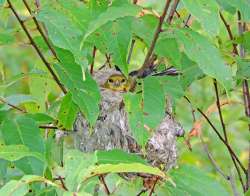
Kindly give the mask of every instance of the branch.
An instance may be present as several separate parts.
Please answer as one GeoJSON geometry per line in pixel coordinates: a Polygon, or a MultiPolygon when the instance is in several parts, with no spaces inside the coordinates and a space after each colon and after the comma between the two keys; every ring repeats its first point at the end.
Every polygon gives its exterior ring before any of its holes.
{"type": "Polygon", "coordinates": [[[143,74],[144,70],[148,68],[149,64],[149,61],[152,54],[157,40],[162,29],[161,28],[167,13],[167,11],[169,7],[171,0],[166,0],[166,3],[162,14],[159,19],[158,25],[154,34],[154,36],[148,51],[145,58],[144,62],[142,66],[138,71],[138,76],[144,75],[143,74]]]}
{"type": "Polygon", "coordinates": [[[215,132],[219,138],[224,144],[227,148],[231,157],[232,160],[236,169],[242,186],[244,192],[244,190],[245,190],[243,181],[241,175],[239,168],[237,164],[238,163],[245,174],[247,174],[247,170],[244,167],[235,153],[229,144],[226,142],[225,141],[213,124],[205,114],[198,108],[197,109],[207,121],[212,128],[215,132]]]}
{"type": "Polygon", "coordinates": [[[159,176],[157,176],[155,180],[152,188],[149,194],[149,196],[152,196],[153,193],[156,185],[159,179],[159,176]]]}
{"type": "Polygon", "coordinates": [[[179,1],[180,0],[174,0],[174,2],[171,7],[171,9],[169,15],[167,19],[167,23],[170,24],[171,24],[173,17],[176,12],[176,9],[178,5],[179,1]]]}
{"type": "Polygon", "coordinates": [[[192,15],[190,14],[189,14],[185,22],[184,23],[184,27],[185,27],[189,28],[189,24],[188,26],[189,20],[190,20],[192,15]]]}
{"type": "Polygon", "coordinates": [[[1,102],[8,105],[9,106],[14,109],[19,111],[23,113],[27,113],[27,111],[21,108],[19,108],[19,107],[12,104],[8,102],[2,98],[0,96],[0,102],[1,102]]]}
{"type": "Polygon", "coordinates": [[[9,8],[10,8],[17,19],[21,26],[28,38],[31,44],[35,49],[37,53],[47,68],[51,74],[53,78],[58,85],[64,93],[65,95],[67,92],[67,91],[63,85],[61,83],[57,76],[53,70],[51,66],[47,61],[38,47],[34,41],[31,35],[21,19],[14,8],[10,0],[7,0],[8,4],[9,4],[9,8]]]}
{"type": "MultiPolygon", "coordinates": [[[[60,62],[60,60],[58,58],[54,49],[49,42],[49,41],[42,29],[39,24],[36,18],[34,17],[33,16],[32,18],[35,24],[37,29],[41,35],[47,45],[52,53],[56,59],[60,62]]],[[[26,0],[23,0],[23,2],[25,6],[29,12],[31,16],[32,16],[32,11],[28,4],[26,0]]],[[[40,3],[36,1],[36,5],[38,3],[40,3]]]]}
{"type": "Polygon", "coordinates": [[[104,179],[104,177],[105,176],[101,175],[99,177],[100,182],[103,184],[106,194],[109,195],[111,194],[106,183],[104,179]]]}
{"type": "MultiPolygon", "coordinates": [[[[226,21],[224,17],[221,12],[219,12],[220,16],[220,17],[222,20],[227,30],[228,34],[229,37],[231,41],[234,41],[234,39],[230,26],[226,21]]],[[[238,55],[237,44],[235,43],[233,43],[233,53],[237,55],[238,55]]]]}
{"type": "Polygon", "coordinates": [[[39,125],[39,128],[46,129],[60,129],[56,126],[50,125],[39,125]]]}
{"type": "Polygon", "coordinates": [[[222,126],[224,136],[226,144],[227,142],[228,144],[228,139],[226,131],[226,129],[222,114],[221,109],[219,95],[218,91],[218,87],[216,79],[214,79],[214,85],[216,96],[216,102],[217,108],[219,112],[220,121],[222,126]]]}
{"type": "Polygon", "coordinates": [[[94,46],[93,48],[92,57],[93,59],[90,67],[90,71],[91,75],[93,74],[94,64],[96,53],[97,48],[94,46]]]}

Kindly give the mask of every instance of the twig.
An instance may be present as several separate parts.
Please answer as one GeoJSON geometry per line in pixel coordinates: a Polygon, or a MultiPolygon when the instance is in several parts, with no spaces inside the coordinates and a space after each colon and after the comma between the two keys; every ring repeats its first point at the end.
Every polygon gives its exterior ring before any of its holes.
{"type": "Polygon", "coordinates": [[[244,167],[235,153],[229,144],[225,142],[224,138],[220,135],[219,131],[217,130],[213,124],[205,114],[198,108],[197,109],[207,121],[212,128],[215,132],[219,138],[224,144],[227,148],[231,157],[232,160],[234,164],[240,180],[243,190],[243,191],[245,190],[243,181],[241,175],[239,168],[237,164],[239,164],[245,174],[247,174],[247,170],[244,167]],[[237,162],[237,163],[236,164],[236,160],[237,162]]]}
{"type": "Polygon", "coordinates": [[[90,71],[91,75],[93,74],[94,64],[96,54],[96,50],[97,50],[96,46],[93,47],[92,58],[92,62],[90,67],[90,71]]]}
{"type": "Polygon", "coordinates": [[[103,175],[99,175],[99,179],[102,184],[103,184],[104,188],[105,191],[107,195],[110,195],[111,194],[106,183],[103,175]]]}
{"type": "MultiPolygon", "coordinates": [[[[230,26],[225,19],[221,12],[219,12],[220,16],[220,17],[222,20],[227,30],[228,34],[229,37],[232,42],[234,41],[234,39],[230,26]]],[[[236,43],[232,43],[233,45],[233,53],[237,55],[238,55],[237,44],[236,43]]]]}
{"type": "Polygon", "coordinates": [[[228,139],[226,131],[226,129],[222,114],[221,109],[219,95],[218,91],[218,87],[216,79],[213,80],[215,90],[216,98],[216,102],[217,108],[219,112],[220,121],[222,126],[224,136],[226,144],[227,142],[228,144],[228,139]]]}
{"type": "Polygon", "coordinates": [[[60,129],[56,126],[50,125],[39,125],[39,128],[46,129],[60,129]]]}
{"type": "Polygon", "coordinates": [[[149,194],[149,196],[152,196],[153,193],[156,185],[159,179],[159,177],[157,176],[154,183],[152,188],[149,194]]]}
{"type": "Polygon", "coordinates": [[[57,76],[53,70],[51,66],[47,61],[38,47],[34,41],[31,35],[21,19],[14,8],[10,0],[7,0],[8,3],[10,8],[17,19],[21,26],[28,38],[31,44],[35,49],[41,59],[51,74],[53,78],[58,85],[64,93],[65,95],[67,92],[67,91],[63,85],[61,83],[57,76]]]}
{"type": "Polygon", "coordinates": [[[8,102],[2,98],[0,96],[0,102],[1,102],[8,105],[9,106],[14,109],[19,111],[23,113],[27,113],[27,111],[21,108],[19,108],[19,107],[12,104],[8,102]]]}
{"type": "Polygon", "coordinates": [[[133,50],[134,49],[135,39],[132,39],[130,48],[129,53],[127,59],[127,64],[131,63],[130,62],[133,50]]]}
{"type": "Polygon", "coordinates": [[[65,184],[64,182],[64,178],[63,178],[60,176],[59,175],[57,179],[61,182],[62,188],[66,191],[68,191],[68,189],[65,184]]]}
{"type": "Polygon", "coordinates": [[[110,69],[112,67],[111,64],[110,60],[111,56],[107,54],[105,54],[106,59],[106,63],[104,64],[108,63],[110,69]]]}
{"type": "Polygon", "coordinates": [[[39,10],[40,8],[40,0],[35,0],[35,4],[37,9],[39,10]]]}
{"type": "Polygon", "coordinates": [[[154,34],[154,36],[148,51],[145,58],[144,62],[142,66],[138,71],[138,76],[144,75],[143,74],[144,70],[148,67],[149,61],[152,54],[157,40],[162,29],[161,28],[168,10],[171,0],[166,0],[166,2],[165,6],[163,10],[163,12],[159,19],[158,25],[154,34]]]}
{"type": "MultiPolygon", "coordinates": [[[[242,89],[243,87],[243,97],[244,101],[245,113],[247,117],[250,117],[250,100],[249,87],[248,82],[245,78],[243,81],[242,89]]],[[[248,162],[248,171],[246,177],[247,181],[246,184],[245,188],[246,186],[245,192],[249,189],[250,185],[250,142],[249,140],[249,145],[248,162]]],[[[243,33],[246,29],[246,25],[245,21],[243,24],[241,21],[241,14],[238,10],[238,27],[239,35],[242,35],[243,33]]],[[[240,45],[240,57],[243,58],[245,57],[245,51],[242,45],[240,45]]],[[[250,132],[250,123],[248,123],[248,126],[250,132]]]]}
{"type": "Polygon", "coordinates": [[[189,21],[191,18],[191,14],[189,14],[185,22],[184,23],[184,27],[188,27],[189,29],[189,24],[188,26],[189,21]]]}
{"type": "Polygon", "coordinates": [[[173,17],[176,12],[176,9],[178,5],[179,1],[180,0],[174,0],[174,2],[171,7],[169,15],[167,19],[167,23],[170,24],[172,21],[173,17]]]}
{"type": "MultiPolygon", "coordinates": [[[[49,42],[49,41],[42,29],[39,24],[36,18],[34,17],[32,17],[33,20],[35,24],[37,29],[41,35],[47,45],[52,53],[56,59],[60,62],[60,60],[58,58],[54,49],[49,42]]],[[[23,2],[25,6],[30,14],[31,15],[32,15],[32,11],[28,4],[26,0],[23,0],[23,2]]],[[[40,3],[38,2],[36,1],[36,3],[40,3]]]]}

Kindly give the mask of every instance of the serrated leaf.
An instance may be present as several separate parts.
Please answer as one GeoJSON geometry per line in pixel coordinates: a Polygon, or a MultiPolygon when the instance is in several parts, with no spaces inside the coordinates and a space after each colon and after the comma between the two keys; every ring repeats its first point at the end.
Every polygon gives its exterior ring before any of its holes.
{"type": "Polygon", "coordinates": [[[130,45],[130,41],[132,38],[131,25],[132,21],[130,17],[129,17],[124,18],[115,20],[117,21],[109,22],[96,31],[90,36],[89,37],[87,41],[90,42],[94,45],[104,54],[109,53],[107,54],[111,54],[111,58],[113,63],[115,64],[120,68],[124,75],[128,75],[127,53],[129,45],[130,45]]]}
{"type": "Polygon", "coordinates": [[[0,146],[0,158],[10,161],[16,161],[22,158],[27,157],[34,157],[44,162],[44,156],[42,154],[35,152],[29,151],[31,150],[24,145],[3,145],[5,146],[0,146]]]}
{"type": "Polygon", "coordinates": [[[62,101],[60,109],[57,117],[58,121],[58,126],[66,129],[67,130],[72,130],[73,124],[75,120],[77,115],[78,109],[77,105],[73,102],[71,93],[67,93],[69,94],[65,95],[62,101]]]}
{"type": "Polygon", "coordinates": [[[138,156],[137,155],[125,152],[123,150],[117,149],[112,149],[114,150],[104,151],[96,151],[95,153],[96,159],[96,163],[99,164],[110,164],[127,163],[138,163],[147,164],[147,162],[145,160],[138,156]]]}
{"type": "Polygon", "coordinates": [[[136,94],[128,93],[124,96],[125,108],[126,109],[128,116],[129,126],[131,130],[132,134],[136,140],[139,144],[140,145],[145,146],[146,143],[148,139],[149,135],[148,131],[144,128],[144,122],[142,102],[142,98],[141,94],[136,94]]]}
{"type": "Polygon", "coordinates": [[[184,5],[189,11],[194,16],[199,20],[207,32],[213,35],[217,35],[219,31],[219,11],[218,6],[215,0],[210,1],[202,0],[191,0],[193,1],[188,0],[184,0],[182,1],[184,5]]]}
{"type": "Polygon", "coordinates": [[[184,50],[187,56],[192,60],[197,63],[197,64],[204,73],[208,75],[217,79],[223,86],[225,88],[228,90],[232,85],[232,74],[230,68],[224,63],[219,51],[219,50],[204,37],[196,32],[193,31],[188,29],[184,29],[180,30],[180,29],[175,31],[177,37],[176,37],[179,42],[180,46],[184,46],[184,50]]]}
{"type": "Polygon", "coordinates": [[[85,80],[83,80],[83,74],[80,65],[76,64],[71,53],[67,51],[57,49],[58,55],[61,61],[61,65],[54,65],[55,68],[62,82],[70,91],[72,95],[72,99],[77,106],[78,106],[85,117],[90,123],[92,126],[96,122],[99,112],[100,92],[97,83],[93,79],[90,74],[86,72],[85,76],[85,80]]]}
{"type": "Polygon", "coordinates": [[[148,77],[143,80],[143,104],[144,120],[144,124],[148,127],[152,129],[156,128],[160,123],[164,117],[165,113],[165,97],[163,89],[157,77],[148,77]]]}
{"type": "Polygon", "coordinates": [[[87,30],[83,38],[81,46],[82,44],[82,47],[87,38],[99,28],[105,24],[111,21],[128,16],[136,16],[140,11],[142,9],[137,6],[130,4],[121,4],[121,6],[113,6],[109,7],[106,11],[99,15],[99,17],[95,20],[91,21],[87,30]]]}

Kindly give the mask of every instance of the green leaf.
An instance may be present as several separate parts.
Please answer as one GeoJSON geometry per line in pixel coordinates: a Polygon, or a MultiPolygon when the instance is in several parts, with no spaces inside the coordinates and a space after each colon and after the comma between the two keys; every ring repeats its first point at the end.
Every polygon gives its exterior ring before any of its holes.
{"type": "Polygon", "coordinates": [[[225,10],[232,14],[234,14],[236,11],[235,7],[234,7],[231,5],[229,0],[216,0],[219,5],[225,10]]]}
{"type": "Polygon", "coordinates": [[[76,191],[77,189],[78,184],[82,181],[82,177],[86,175],[88,167],[89,167],[95,163],[95,158],[93,152],[92,154],[88,154],[81,152],[77,150],[70,150],[64,155],[65,165],[65,178],[66,185],[70,191],[76,191]]]}
{"type": "Polygon", "coordinates": [[[87,38],[99,28],[105,24],[111,21],[117,20],[117,19],[129,16],[135,16],[140,12],[141,8],[132,4],[122,4],[119,6],[113,6],[109,7],[106,11],[99,15],[99,17],[95,20],[91,21],[91,22],[89,25],[88,29],[85,34],[83,38],[82,43],[82,47],[87,38]]]}
{"type": "Polygon", "coordinates": [[[28,146],[22,145],[3,145],[5,146],[0,146],[0,158],[10,161],[16,161],[22,158],[27,157],[34,157],[44,162],[44,156],[42,154],[35,152],[30,151],[30,149],[26,147],[28,146]]]}
{"type": "Polygon", "coordinates": [[[66,49],[72,52],[74,55],[76,62],[81,63],[82,59],[82,56],[80,48],[80,42],[82,34],[82,31],[74,24],[71,21],[68,17],[59,11],[52,8],[53,7],[47,6],[43,6],[37,17],[38,20],[44,23],[48,31],[49,37],[54,45],[61,48],[66,49]]]}
{"type": "MultiPolygon", "coordinates": [[[[0,32],[0,45],[9,44],[13,43],[14,41],[15,43],[15,37],[10,33],[4,32],[0,32]]],[[[1,1],[0,4],[1,6],[1,1]]]]}
{"type": "Polygon", "coordinates": [[[44,178],[40,176],[32,175],[24,175],[19,181],[15,180],[11,180],[0,189],[0,195],[17,196],[22,196],[26,195],[29,191],[30,183],[37,182],[45,183],[52,186],[57,188],[62,189],[61,186],[60,186],[55,183],[44,178]]]}
{"type": "Polygon", "coordinates": [[[184,50],[187,56],[192,60],[197,63],[200,68],[203,72],[204,73],[218,80],[223,86],[225,88],[228,90],[232,85],[232,74],[230,68],[223,61],[218,49],[212,44],[204,37],[196,32],[193,31],[189,29],[184,29],[180,30],[180,29],[175,31],[177,37],[176,37],[178,41],[181,46],[184,46],[184,50]]]}
{"type": "Polygon", "coordinates": [[[144,129],[144,117],[142,105],[142,98],[141,94],[136,94],[128,93],[124,95],[125,108],[127,112],[128,116],[130,130],[132,131],[132,134],[138,143],[140,145],[145,146],[146,143],[148,139],[149,135],[148,131],[144,129]]]}
{"type": "Polygon", "coordinates": [[[56,120],[55,119],[48,115],[44,113],[36,113],[32,114],[26,114],[27,117],[30,118],[34,119],[38,124],[47,124],[52,123],[56,120]]]}
{"type": "Polygon", "coordinates": [[[61,61],[61,65],[54,65],[55,68],[58,74],[60,79],[65,86],[69,89],[72,95],[72,99],[74,103],[78,106],[85,117],[90,123],[92,125],[94,125],[96,121],[99,114],[99,110],[100,94],[98,86],[91,76],[87,71],[85,75],[85,80],[83,80],[83,74],[80,65],[76,64],[71,53],[61,49],[56,50],[61,61]]]}
{"type": "Polygon", "coordinates": [[[58,121],[58,124],[59,128],[64,128],[67,130],[72,130],[73,124],[75,120],[77,115],[78,109],[77,105],[73,102],[71,93],[67,93],[67,95],[65,95],[62,101],[60,109],[57,117],[58,121]]]}
{"type": "MultiPolygon", "coordinates": [[[[36,152],[42,154],[44,157],[45,149],[45,148],[43,140],[40,134],[40,131],[35,121],[34,120],[24,116],[19,116],[15,119],[7,119],[2,123],[1,130],[2,137],[6,145],[12,145],[21,144],[26,146],[32,152],[36,152]]],[[[42,174],[44,165],[45,164],[40,161],[32,157],[30,158],[25,158],[20,160],[16,162],[17,167],[21,169],[26,173],[33,174],[42,174]]]]}
{"type": "Polygon", "coordinates": [[[96,160],[97,160],[96,163],[99,164],[110,164],[127,163],[138,163],[147,164],[147,162],[145,160],[138,156],[130,153],[124,152],[123,150],[117,149],[112,149],[114,150],[104,151],[97,151],[95,152],[96,160]]]}
{"type": "Polygon", "coordinates": [[[250,2],[247,0],[229,0],[228,3],[232,6],[236,8],[238,10],[239,10],[242,16],[242,19],[246,21],[249,21],[250,19],[250,11],[249,13],[250,7],[250,2]]]}
{"type": "Polygon", "coordinates": [[[167,179],[167,175],[162,171],[158,168],[146,165],[139,163],[121,163],[117,164],[103,164],[95,166],[90,168],[87,175],[83,178],[84,180],[82,181],[85,181],[90,178],[98,175],[110,173],[143,173],[156,175],[161,177],[165,179],[167,179]]]}
{"type": "Polygon", "coordinates": [[[167,58],[172,65],[181,65],[181,59],[182,55],[179,50],[177,42],[174,38],[160,38],[157,42],[155,49],[155,53],[161,57],[163,57],[167,58]]]}
{"type": "Polygon", "coordinates": [[[143,104],[144,120],[144,124],[148,127],[152,129],[156,128],[160,123],[164,117],[165,113],[165,97],[164,92],[161,85],[159,81],[156,77],[148,77],[143,80],[143,104]]]}
{"type": "Polygon", "coordinates": [[[238,70],[237,71],[237,77],[243,79],[250,79],[250,60],[245,59],[241,59],[240,58],[236,59],[237,61],[238,70]]]}
{"type": "Polygon", "coordinates": [[[184,5],[192,15],[196,17],[200,22],[204,28],[207,32],[213,35],[217,35],[219,31],[219,11],[218,6],[215,0],[210,1],[202,0],[194,0],[192,1],[188,0],[184,0],[182,1],[184,5]]]}
{"type": "Polygon", "coordinates": [[[204,172],[199,169],[194,167],[195,166],[182,165],[180,168],[171,170],[169,174],[176,185],[176,187],[174,187],[168,183],[166,185],[163,189],[167,189],[170,191],[171,195],[177,195],[178,193],[182,193],[181,195],[203,196],[205,192],[208,195],[217,195],[224,196],[229,195],[229,194],[221,184],[214,179],[210,177],[204,172]]]}
{"type": "Polygon", "coordinates": [[[243,39],[242,44],[246,50],[250,51],[250,32],[248,32],[250,31],[246,32],[242,35],[243,39]]]}
{"type": "Polygon", "coordinates": [[[124,75],[128,75],[127,53],[130,42],[132,38],[131,26],[132,22],[131,17],[128,17],[124,18],[115,20],[117,21],[109,22],[98,29],[90,36],[89,37],[87,41],[92,43],[94,45],[104,54],[109,53],[107,54],[111,54],[112,60],[112,62],[118,66],[120,68],[124,75]]]}

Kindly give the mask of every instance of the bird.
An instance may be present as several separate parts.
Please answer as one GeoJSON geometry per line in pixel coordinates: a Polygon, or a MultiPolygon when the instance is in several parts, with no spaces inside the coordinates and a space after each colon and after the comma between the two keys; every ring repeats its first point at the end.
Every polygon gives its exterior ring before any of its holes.
{"type": "Polygon", "coordinates": [[[115,73],[117,74],[113,74],[107,79],[102,87],[109,89],[113,91],[126,92],[135,90],[134,89],[136,84],[135,79],[130,76],[129,75],[127,79],[123,74],[119,73],[121,74],[115,73]]]}

